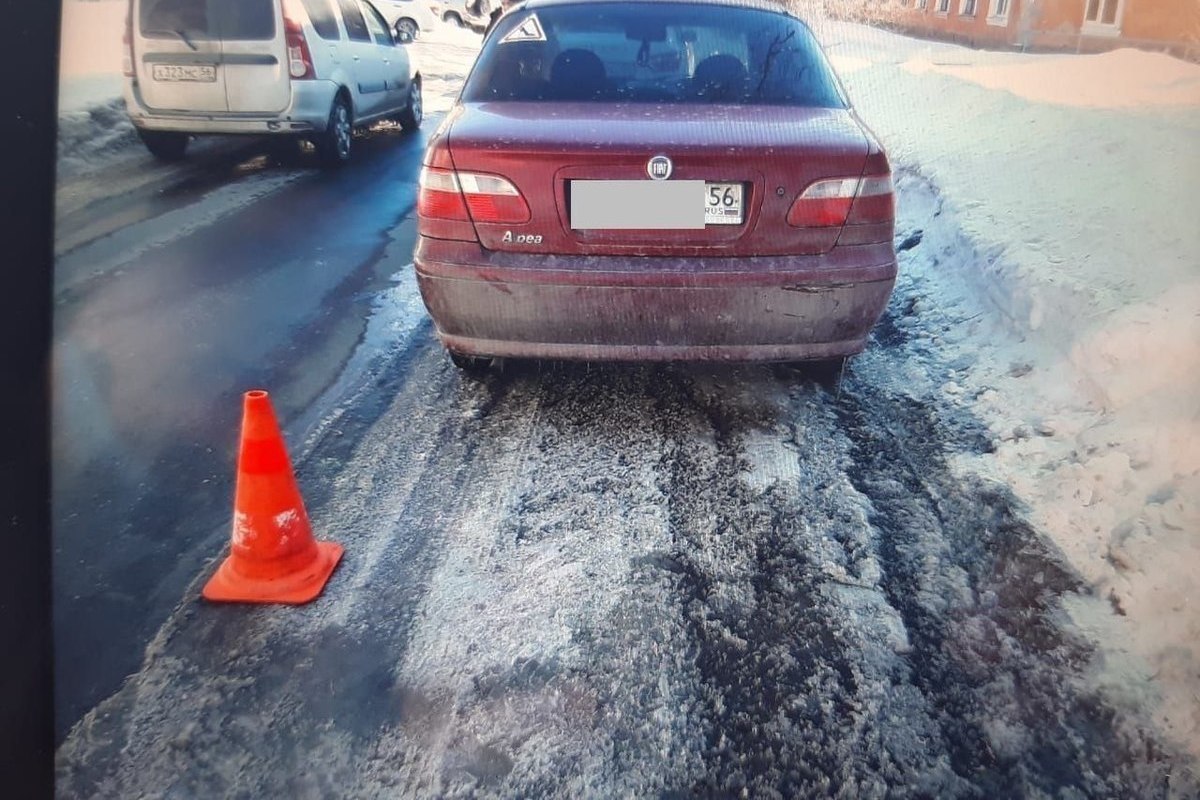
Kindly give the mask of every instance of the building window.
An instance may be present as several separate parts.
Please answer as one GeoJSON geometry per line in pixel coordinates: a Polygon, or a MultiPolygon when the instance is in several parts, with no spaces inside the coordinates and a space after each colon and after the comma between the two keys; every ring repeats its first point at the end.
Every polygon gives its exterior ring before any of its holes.
{"type": "Polygon", "coordinates": [[[936,13],[944,15],[948,14],[949,8],[949,4],[950,0],[938,0],[936,9],[936,13]]]}
{"type": "Polygon", "coordinates": [[[1096,26],[1106,26],[1114,28],[1120,23],[1122,7],[1122,0],[1085,0],[1085,28],[1096,26]]]}
{"type": "Polygon", "coordinates": [[[1007,25],[1010,7],[1010,0],[990,0],[990,8],[988,16],[988,23],[994,25],[1007,25]]]}
{"type": "Polygon", "coordinates": [[[917,9],[924,10],[927,8],[927,4],[928,0],[914,0],[913,7],[917,9]]]}
{"type": "Polygon", "coordinates": [[[977,4],[977,0],[961,0],[960,8],[959,12],[960,16],[966,16],[971,17],[975,16],[977,4]]]}

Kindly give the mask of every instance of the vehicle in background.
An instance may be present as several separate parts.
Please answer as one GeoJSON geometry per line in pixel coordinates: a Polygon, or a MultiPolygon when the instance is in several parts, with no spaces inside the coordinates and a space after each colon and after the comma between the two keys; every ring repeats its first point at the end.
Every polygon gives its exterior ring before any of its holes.
{"type": "Polygon", "coordinates": [[[431,0],[372,0],[398,38],[410,41],[417,39],[424,32],[432,31],[440,24],[446,7],[444,3],[431,0]]]}
{"type": "Polygon", "coordinates": [[[150,153],[163,160],[182,160],[191,137],[206,134],[248,134],[311,139],[323,164],[334,167],[350,159],[353,128],[383,119],[396,119],[405,130],[415,130],[422,122],[421,76],[379,12],[368,0],[131,0],[125,35],[124,94],[129,117],[150,153]]]}
{"type": "Polygon", "coordinates": [[[486,39],[459,99],[427,149],[420,181],[415,271],[424,302],[454,363],[467,370],[485,367],[495,357],[574,359],[830,361],[837,365],[863,349],[892,292],[897,272],[892,174],[883,148],[854,111],[822,49],[804,21],[766,0],[529,0],[509,10],[486,39]]]}
{"type": "Polygon", "coordinates": [[[442,13],[443,22],[470,29],[478,33],[483,33],[488,24],[491,12],[499,0],[449,0],[442,13]]]}

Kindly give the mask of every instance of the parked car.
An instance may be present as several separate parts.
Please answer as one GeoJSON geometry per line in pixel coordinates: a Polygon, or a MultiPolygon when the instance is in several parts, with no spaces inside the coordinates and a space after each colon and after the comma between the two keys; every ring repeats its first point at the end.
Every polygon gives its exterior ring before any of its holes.
{"type": "Polygon", "coordinates": [[[484,31],[489,21],[491,12],[498,0],[449,0],[441,15],[442,21],[456,26],[469,28],[479,33],[484,31]]]}
{"type": "Polygon", "coordinates": [[[419,38],[422,32],[432,31],[441,23],[443,12],[445,7],[443,3],[430,0],[374,0],[376,5],[398,38],[404,38],[410,41],[419,38]]]}
{"type": "Polygon", "coordinates": [[[421,76],[379,12],[368,0],[131,0],[125,39],[125,101],[131,121],[151,154],[163,160],[183,159],[191,136],[206,134],[247,134],[311,138],[323,163],[334,167],[350,159],[353,128],[382,119],[395,118],[405,130],[415,130],[422,122],[421,76]]]}
{"type": "Polygon", "coordinates": [[[415,270],[424,302],[455,365],[469,369],[485,367],[493,357],[573,359],[840,360],[861,351],[890,296],[896,276],[893,185],[888,157],[856,113],[807,24],[769,2],[529,0],[510,9],[487,39],[457,102],[425,153],[420,182],[415,270]]]}

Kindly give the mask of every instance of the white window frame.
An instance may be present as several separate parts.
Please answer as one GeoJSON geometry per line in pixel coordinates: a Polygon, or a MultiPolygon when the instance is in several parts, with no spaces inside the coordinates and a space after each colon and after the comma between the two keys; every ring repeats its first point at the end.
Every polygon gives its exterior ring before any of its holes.
{"type": "Polygon", "coordinates": [[[914,0],[913,5],[913,9],[926,10],[928,1],[929,0],[914,0]]]}
{"type": "Polygon", "coordinates": [[[1007,27],[1012,6],[1013,0],[989,0],[989,8],[987,18],[987,24],[995,26],[1007,27]],[[997,6],[1004,5],[1002,14],[997,12],[997,6]]]}
{"type": "MultiPolygon", "coordinates": [[[[1087,19],[1089,0],[1083,0],[1083,21],[1081,27],[1081,32],[1088,35],[1117,37],[1121,35],[1121,28],[1126,0],[1115,0],[1117,8],[1113,24],[1108,24],[1099,20],[1091,21],[1087,19]]],[[[1103,10],[1106,0],[1100,0],[1098,7],[1101,20],[1103,16],[1103,10]]]]}
{"type": "Polygon", "coordinates": [[[959,16],[974,18],[978,11],[979,0],[960,0],[959,10],[958,12],[959,16]],[[974,7],[968,13],[967,6],[970,1],[975,3],[974,7]]]}
{"type": "Polygon", "coordinates": [[[950,8],[950,0],[937,0],[937,4],[935,8],[935,13],[940,16],[948,16],[950,8]]]}

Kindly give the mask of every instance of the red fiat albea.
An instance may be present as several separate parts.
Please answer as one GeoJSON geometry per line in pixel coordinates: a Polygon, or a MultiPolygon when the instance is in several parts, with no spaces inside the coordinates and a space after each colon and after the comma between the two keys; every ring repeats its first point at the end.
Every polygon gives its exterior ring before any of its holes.
{"type": "Polygon", "coordinates": [[[896,276],[893,187],[887,155],[856,115],[809,27],[777,6],[753,0],[632,0],[528,0],[505,15],[487,38],[457,103],[429,142],[420,179],[416,275],[440,340],[460,368],[485,367],[493,357],[658,360],[833,360],[860,352],[887,302],[896,276]]]}

